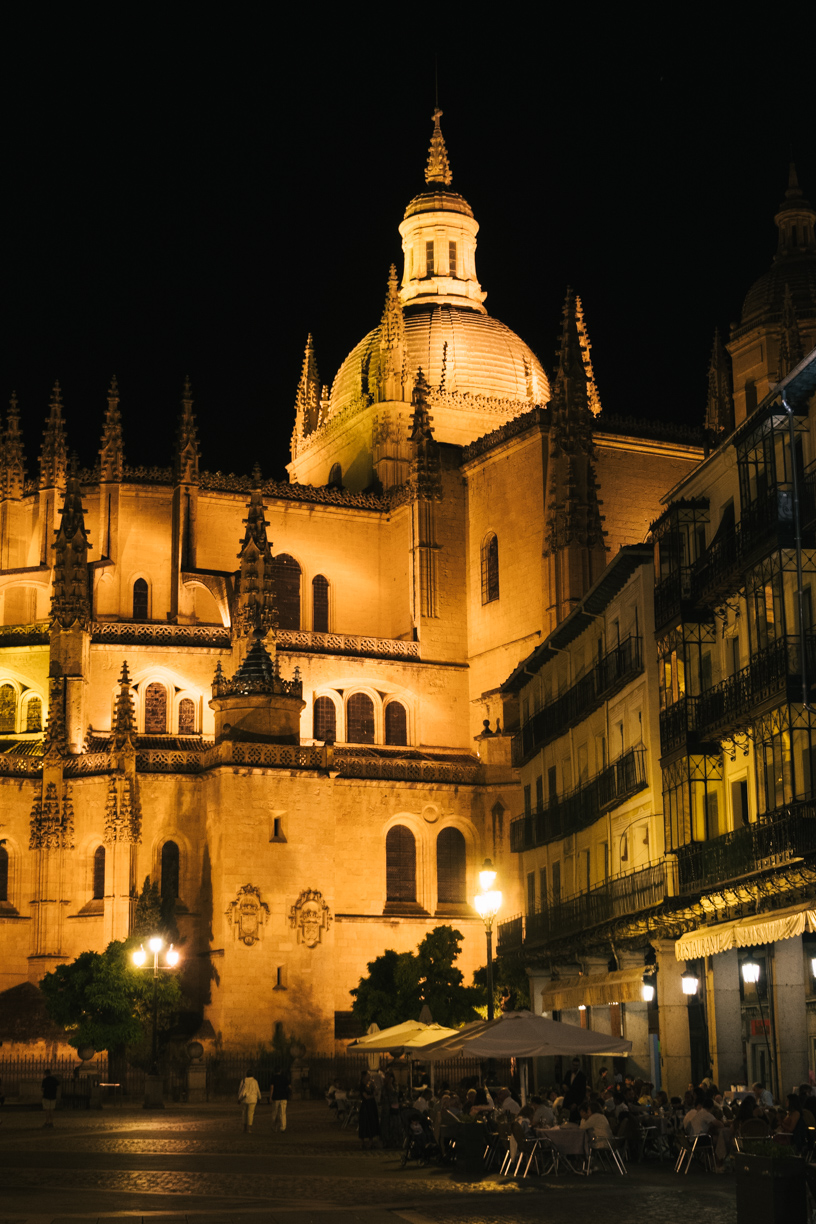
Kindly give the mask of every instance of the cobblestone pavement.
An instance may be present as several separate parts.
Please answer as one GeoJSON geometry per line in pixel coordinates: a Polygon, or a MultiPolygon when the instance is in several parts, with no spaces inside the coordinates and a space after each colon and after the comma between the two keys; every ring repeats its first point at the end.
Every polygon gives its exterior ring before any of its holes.
{"type": "Polygon", "coordinates": [[[114,1220],[156,1224],[329,1224],[503,1224],[536,1220],[566,1211],[602,1212],[604,1224],[629,1224],[635,1212],[653,1224],[693,1221],[697,1224],[736,1224],[734,1179],[696,1173],[680,1179],[668,1165],[635,1166],[626,1178],[605,1174],[589,1177],[463,1180],[448,1168],[401,1168],[398,1152],[361,1152],[355,1134],[338,1130],[322,1104],[292,1102],[287,1132],[272,1133],[268,1107],[259,1107],[253,1134],[241,1135],[235,1106],[173,1106],[156,1115],[119,1106],[94,1115],[58,1113],[54,1130],[42,1129],[42,1114],[0,1109],[0,1224],[110,1224],[114,1220]]]}

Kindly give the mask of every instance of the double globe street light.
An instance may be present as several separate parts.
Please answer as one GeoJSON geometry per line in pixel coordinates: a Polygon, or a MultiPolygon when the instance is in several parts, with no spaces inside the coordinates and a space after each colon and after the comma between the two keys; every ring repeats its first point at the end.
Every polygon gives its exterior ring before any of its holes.
{"type": "Polygon", "coordinates": [[[502,904],[502,892],[492,888],[497,874],[490,859],[486,858],[479,874],[479,881],[482,892],[475,897],[474,906],[485,925],[487,949],[487,1020],[493,1020],[494,1016],[492,949],[492,924],[502,904]]]}
{"type": "MultiPolygon", "coordinates": [[[[158,1027],[157,1023],[158,1005],[158,984],[160,968],[173,969],[178,963],[181,956],[171,943],[167,950],[164,965],[159,965],[159,955],[165,946],[165,940],[157,935],[149,938],[147,942],[148,949],[153,955],[152,1033],[151,1066],[150,1073],[146,1078],[144,1108],[163,1108],[163,1094],[161,1080],[158,1070],[158,1027]]],[[[148,967],[148,955],[143,945],[132,953],[132,959],[135,966],[139,968],[148,967]]]]}

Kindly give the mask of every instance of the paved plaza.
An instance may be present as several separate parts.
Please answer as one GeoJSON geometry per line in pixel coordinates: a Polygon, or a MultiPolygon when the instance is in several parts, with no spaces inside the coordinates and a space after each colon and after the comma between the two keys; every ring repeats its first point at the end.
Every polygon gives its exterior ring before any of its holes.
{"type": "Polygon", "coordinates": [[[734,1177],[695,1172],[678,1178],[669,1164],[634,1165],[626,1178],[604,1173],[585,1178],[567,1175],[514,1181],[494,1176],[475,1182],[461,1179],[450,1168],[401,1168],[399,1152],[361,1152],[355,1133],[341,1131],[322,1102],[291,1102],[287,1133],[272,1133],[270,1106],[259,1105],[253,1134],[241,1134],[238,1105],[171,1106],[154,1115],[129,1106],[106,1107],[102,1113],[58,1113],[54,1130],[43,1129],[41,1113],[0,1108],[0,1224],[91,1224],[143,1217],[150,1224],[280,1224],[489,1224],[511,1224],[513,1220],[568,1219],[601,1212],[604,1224],[630,1223],[634,1214],[655,1224],[693,1219],[696,1224],[736,1224],[734,1177]]]}

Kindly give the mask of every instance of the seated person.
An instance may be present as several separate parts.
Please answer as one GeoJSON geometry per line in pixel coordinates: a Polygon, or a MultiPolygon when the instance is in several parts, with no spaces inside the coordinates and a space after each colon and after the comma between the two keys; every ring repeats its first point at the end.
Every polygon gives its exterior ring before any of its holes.
{"type": "Polygon", "coordinates": [[[614,1137],[610,1124],[600,1102],[595,1100],[591,1102],[585,1102],[580,1111],[581,1120],[580,1125],[582,1129],[592,1129],[597,1145],[608,1147],[610,1142],[614,1137]]]}
{"type": "Polygon", "coordinates": [[[807,1132],[802,1113],[798,1094],[793,1093],[788,1095],[786,1099],[787,1109],[784,1117],[779,1124],[779,1132],[784,1135],[789,1135],[793,1146],[800,1152],[804,1150],[807,1132]]]}
{"type": "Polygon", "coordinates": [[[569,1112],[569,1116],[568,1120],[562,1123],[562,1129],[580,1129],[581,1125],[581,1112],[579,1106],[572,1106],[569,1112]]]}
{"type": "Polygon", "coordinates": [[[755,1097],[757,1104],[765,1108],[771,1108],[774,1104],[774,1100],[771,1092],[765,1089],[761,1082],[757,1082],[752,1085],[752,1091],[755,1097]]]}
{"type": "Polygon", "coordinates": [[[692,1139],[698,1136],[713,1134],[722,1127],[722,1122],[717,1120],[713,1112],[713,1101],[711,1097],[705,1097],[697,1106],[685,1115],[683,1123],[687,1135],[692,1139]]]}
{"type": "Polygon", "coordinates": [[[499,1088],[495,1095],[495,1105],[500,1111],[505,1112],[515,1117],[520,1111],[520,1106],[513,1098],[507,1088],[499,1088]]]}
{"type": "Polygon", "coordinates": [[[533,1125],[537,1127],[553,1127],[555,1124],[555,1114],[548,1100],[542,1101],[538,1101],[534,1097],[535,1112],[533,1118],[533,1125]]]}
{"type": "Polygon", "coordinates": [[[520,1109],[516,1119],[522,1127],[525,1134],[532,1128],[533,1118],[535,1111],[535,1105],[529,1104],[520,1109]]]}

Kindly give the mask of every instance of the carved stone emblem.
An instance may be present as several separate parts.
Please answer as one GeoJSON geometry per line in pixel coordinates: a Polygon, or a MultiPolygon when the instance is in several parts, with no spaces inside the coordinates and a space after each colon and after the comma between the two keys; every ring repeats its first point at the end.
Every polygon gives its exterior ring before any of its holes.
{"type": "Polygon", "coordinates": [[[297,930],[298,942],[313,948],[322,942],[322,932],[327,931],[332,920],[328,905],[323,900],[322,893],[316,890],[307,889],[302,891],[297,901],[290,909],[290,925],[297,930]]]}
{"type": "Polygon", "coordinates": [[[229,904],[226,913],[233,925],[234,937],[250,947],[262,938],[264,925],[269,915],[269,906],[261,900],[260,889],[248,883],[241,887],[236,894],[236,899],[229,904]]]}

